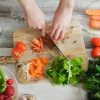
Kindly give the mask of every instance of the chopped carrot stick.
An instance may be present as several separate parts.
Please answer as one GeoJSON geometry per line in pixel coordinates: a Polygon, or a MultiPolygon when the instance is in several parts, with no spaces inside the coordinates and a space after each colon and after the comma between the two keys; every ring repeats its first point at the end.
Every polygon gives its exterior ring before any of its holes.
{"type": "Polygon", "coordinates": [[[100,21],[100,16],[96,15],[91,15],[90,18],[90,20],[95,20],[100,21]]]}
{"type": "Polygon", "coordinates": [[[91,28],[100,29],[100,21],[92,20],[91,19],[89,25],[91,28]]]}
{"type": "Polygon", "coordinates": [[[100,9],[89,9],[85,11],[86,14],[91,15],[100,15],[100,9]]]}

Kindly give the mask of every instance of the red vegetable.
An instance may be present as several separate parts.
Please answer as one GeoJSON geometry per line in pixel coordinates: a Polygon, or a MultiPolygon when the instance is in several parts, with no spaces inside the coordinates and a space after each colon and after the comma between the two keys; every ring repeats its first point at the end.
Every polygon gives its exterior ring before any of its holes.
{"type": "Polygon", "coordinates": [[[12,100],[11,97],[5,97],[4,100],[12,100]]]}
{"type": "Polygon", "coordinates": [[[7,86],[5,93],[6,96],[13,96],[15,92],[15,91],[14,87],[10,86],[7,86]]]}
{"type": "Polygon", "coordinates": [[[100,47],[97,47],[93,49],[91,53],[91,55],[95,58],[96,58],[100,57],[100,47]]]}
{"type": "Polygon", "coordinates": [[[32,40],[31,47],[33,51],[38,52],[42,52],[44,47],[43,46],[43,41],[41,37],[39,38],[33,38],[32,40]]]}
{"type": "Polygon", "coordinates": [[[4,94],[0,94],[0,100],[4,100],[5,95],[4,94]]]}
{"type": "Polygon", "coordinates": [[[99,37],[95,37],[91,39],[91,43],[95,46],[99,47],[100,45],[100,38],[99,37]]]}
{"type": "Polygon", "coordinates": [[[12,56],[18,60],[19,59],[22,57],[22,53],[19,49],[13,48],[12,51],[12,56]]]}
{"type": "Polygon", "coordinates": [[[14,47],[18,49],[22,52],[25,52],[26,48],[26,44],[22,42],[17,42],[16,47],[14,47]]]}
{"type": "Polygon", "coordinates": [[[12,79],[8,79],[7,82],[8,85],[12,85],[13,84],[13,80],[12,79]]]}

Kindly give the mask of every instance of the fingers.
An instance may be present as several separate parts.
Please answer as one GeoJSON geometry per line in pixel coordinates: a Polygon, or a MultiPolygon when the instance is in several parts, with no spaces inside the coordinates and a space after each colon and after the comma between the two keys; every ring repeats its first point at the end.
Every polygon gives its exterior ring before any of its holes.
{"type": "Polygon", "coordinates": [[[62,40],[64,38],[65,32],[65,28],[61,29],[61,28],[56,29],[58,28],[53,28],[53,29],[50,35],[53,40],[55,41],[62,40]]]}
{"type": "Polygon", "coordinates": [[[65,32],[65,28],[64,30],[62,30],[57,40],[61,40],[64,39],[65,32]]]}
{"type": "Polygon", "coordinates": [[[45,29],[46,25],[44,24],[39,24],[41,23],[37,24],[35,22],[35,24],[29,19],[25,18],[28,24],[29,28],[39,29],[37,30],[41,31],[41,35],[44,36],[45,36],[45,29]]]}

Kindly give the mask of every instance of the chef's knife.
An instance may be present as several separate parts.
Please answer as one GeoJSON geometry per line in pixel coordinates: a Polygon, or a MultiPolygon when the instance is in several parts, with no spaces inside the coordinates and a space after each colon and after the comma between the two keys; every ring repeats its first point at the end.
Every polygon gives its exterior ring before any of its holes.
{"type": "Polygon", "coordinates": [[[60,53],[60,54],[66,58],[66,57],[61,51],[56,44],[51,37],[47,34],[48,37],[56,48],[60,53]]]}

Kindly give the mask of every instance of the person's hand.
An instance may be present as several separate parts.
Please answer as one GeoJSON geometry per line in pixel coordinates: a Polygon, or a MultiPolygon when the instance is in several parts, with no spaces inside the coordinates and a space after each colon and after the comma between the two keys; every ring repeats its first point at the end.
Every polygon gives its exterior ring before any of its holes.
{"type": "Polygon", "coordinates": [[[51,38],[53,38],[53,40],[57,41],[58,40],[62,40],[64,37],[66,29],[68,28],[72,17],[72,9],[66,9],[68,8],[63,9],[63,8],[59,6],[56,11],[54,16],[52,26],[52,30],[50,34],[51,38]]]}
{"type": "Polygon", "coordinates": [[[34,0],[20,0],[23,8],[24,8],[25,19],[27,23],[30,28],[38,29],[42,31],[42,35],[45,35],[45,29],[46,25],[44,15],[40,8],[37,6],[34,0]]]}

